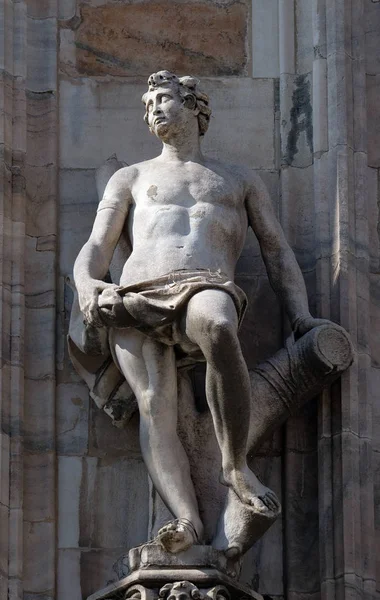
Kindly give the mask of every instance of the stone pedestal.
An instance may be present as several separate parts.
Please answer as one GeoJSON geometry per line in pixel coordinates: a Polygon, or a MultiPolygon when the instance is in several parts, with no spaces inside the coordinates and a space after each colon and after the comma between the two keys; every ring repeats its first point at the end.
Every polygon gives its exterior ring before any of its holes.
{"type": "Polygon", "coordinates": [[[240,569],[239,562],[228,560],[224,554],[209,546],[195,546],[184,552],[175,555],[164,552],[159,545],[153,543],[134,548],[128,554],[129,574],[124,578],[91,595],[87,600],[156,600],[160,597],[164,600],[200,600],[204,599],[217,600],[238,600],[242,599],[263,600],[261,596],[237,581],[240,569]]]}

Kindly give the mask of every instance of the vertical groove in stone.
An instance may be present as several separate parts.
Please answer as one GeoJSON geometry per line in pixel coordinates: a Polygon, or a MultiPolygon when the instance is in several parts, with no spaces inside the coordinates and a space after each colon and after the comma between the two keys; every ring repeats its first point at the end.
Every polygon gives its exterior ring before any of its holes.
{"type": "Polygon", "coordinates": [[[25,322],[25,291],[24,287],[25,265],[25,231],[26,197],[25,180],[26,134],[25,57],[26,38],[24,34],[26,27],[26,1],[21,0],[14,2],[13,41],[14,76],[13,83],[13,125],[12,192],[12,281],[11,293],[12,311],[11,356],[11,419],[10,423],[11,445],[11,474],[10,478],[11,490],[9,544],[9,557],[10,597],[21,600],[23,572],[23,446],[22,442],[24,407],[24,344],[25,322]]]}
{"type": "MultiPolygon", "coordinates": [[[[302,52],[298,52],[300,58],[299,68],[311,70],[312,48],[307,46],[310,24],[305,17],[305,11],[311,11],[311,3],[298,4],[297,16],[295,2],[280,0],[280,108],[281,146],[280,184],[281,194],[281,223],[288,241],[292,247],[305,277],[312,313],[315,302],[315,243],[313,193],[313,155],[310,134],[312,130],[312,81],[309,73],[296,72],[295,55],[295,32],[302,40],[302,52]]],[[[316,422],[316,406],[312,403],[296,417],[289,419],[284,429],[283,484],[283,519],[284,525],[283,548],[284,596],[291,600],[302,597],[319,598],[319,564],[317,484],[318,480],[316,422]]]]}
{"type": "Polygon", "coordinates": [[[47,600],[55,599],[56,529],[56,506],[55,409],[55,331],[56,327],[55,298],[55,263],[57,168],[57,140],[56,131],[57,109],[57,80],[56,65],[57,11],[56,0],[50,0],[43,2],[27,2],[26,33],[28,52],[26,59],[26,106],[27,118],[25,175],[26,189],[26,198],[25,307],[25,360],[24,445],[25,449],[23,482],[24,486],[24,506],[23,581],[24,593],[29,597],[43,597],[47,600]]]}
{"type": "Polygon", "coordinates": [[[280,74],[293,74],[295,71],[295,30],[294,15],[295,9],[294,4],[294,0],[279,0],[279,45],[280,67],[280,74]]]}
{"type": "Polygon", "coordinates": [[[352,4],[353,71],[354,105],[353,109],[354,131],[354,165],[355,183],[354,187],[355,209],[355,230],[357,246],[357,278],[358,316],[357,320],[358,336],[358,387],[360,454],[360,477],[359,481],[360,491],[360,512],[358,517],[361,540],[361,554],[358,558],[358,565],[363,582],[363,598],[374,598],[376,593],[376,562],[374,496],[373,437],[373,418],[372,395],[370,389],[371,368],[370,345],[370,236],[369,228],[370,208],[368,161],[367,150],[368,146],[367,137],[368,129],[366,99],[366,54],[364,21],[365,17],[365,1],[361,0],[352,4]]]}
{"type": "Polygon", "coordinates": [[[320,153],[328,151],[328,125],[327,102],[327,69],[326,26],[326,0],[313,0],[312,13],[314,58],[313,65],[313,139],[314,155],[319,159],[320,153]]]}
{"type": "MultiPolygon", "coordinates": [[[[316,299],[318,316],[331,318],[330,267],[331,243],[328,189],[329,166],[328,143],[327,65],[326,14],[326,0],[313,0],[313,37],[314,51],[313,74],[313,125],[314,147],[314,193],[316,246],[316,299]]],[[[340,390],[339,384],[331,388],[324,391],[319,400],[318,421],[318,497],[319,519],[320,562],[321,596],[323,600],[335,600],[335,587],[333,499],[333,462],[331,405],[340,390]]]]}
{"type": "Polygon", "coordinates": [[[0,553],[0,592],[5,598],[8,594],[9,574],[8,570],[9,556],[9,539],[10,485],[9,477],[10,471],[10,424],[11,364],[11,264],[11,236],[12,222],[11,205],[12,199],[11,195],[12,137],[11,125],[12,121],[12,80],[13,76],[12,61],[12,34],[7,26],[13,17],[13,6],[9,3],[3,3],[1,8],[2,12],[1,52],[2,58],[2,67],[1,112],[0,139],[2,154],[1,158],[0,229],[0,282],[1,286],[0,307],[0,328],[2,332],[1,347],[0,398],[0,422],[1,426],[0,441],[0,468],[1,486],[0,509],[0,531],[2,531],[0,553]]]}

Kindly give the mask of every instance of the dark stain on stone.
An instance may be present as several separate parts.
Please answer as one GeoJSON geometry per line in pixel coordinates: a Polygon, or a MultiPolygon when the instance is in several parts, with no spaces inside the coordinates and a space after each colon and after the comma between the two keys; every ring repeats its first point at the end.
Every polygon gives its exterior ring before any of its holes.
{"type": "Polygon", "coordinates": [[[285,161],[290,165],[293,163],[295,156],[298,152],[297,146],[300,135],[305,132],[308,145],[311,153],[313,153],[313,133],[312,116],[311,93],[311,85],[307,75],[300,75],[295,80],[295,89],[292,98],[292,108],[290,112],[290,118],[291,128],[288,135],[285,161]]]}
{"type": "Polygon", "coordinates": [[[280,84],[279,79],[275,79],[274,82],[274,109],[276,114],[280,112],[280,84]]]}
{"type": "Polygon", "coordinates": [[[154,199],[157,195],[158,189],[156,185],[151,185],[147,191],[147,194],[149,198],[153,198],[154,199]]]}
{"type": "Polygon", "coordinates": [[[102,51],[94,48],[86,44],[79,42],[75,42],[75,46],[79,49],[91,54],[95,56],[97,61],[106,64],[114,65],[121,68],[126,69],[131,67],[131,62],[129,61],[121,60],[112,55],[102,51]]]}

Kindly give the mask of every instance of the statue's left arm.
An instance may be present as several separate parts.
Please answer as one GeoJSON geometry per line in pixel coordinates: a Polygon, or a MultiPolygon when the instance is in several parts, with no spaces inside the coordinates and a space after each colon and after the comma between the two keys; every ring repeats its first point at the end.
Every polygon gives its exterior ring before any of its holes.
{"type": "Polygon", "coordinates": [[[284,305],[293,330],[299,336],[326,321],[313,318],[310,313],[306,288],[301,271],[294,254],[287,241],[274,212],[271,200],[265,185],[258,176],[250,175],[247,186],[246,207],[249,223],[258,239],[270,283],[276,294],[284,305]]]}

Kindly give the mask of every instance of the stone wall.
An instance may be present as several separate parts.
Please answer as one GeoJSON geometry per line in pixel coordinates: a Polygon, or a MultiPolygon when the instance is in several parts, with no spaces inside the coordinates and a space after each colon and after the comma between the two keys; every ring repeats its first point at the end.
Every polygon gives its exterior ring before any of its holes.
{"type": "MultiPolygon", "coordinates": [[[[374,598],[380,587],[379,503],[380,345],[379,197],[380,141],[380,1],[356,0],[3,0],[1,139],[2,163],[1,314],[3,334],[1,361],[1,396],[0,597],[15,600],[80,600],[116,577],[117,561],[125,549],[143,542],[167,515],[150,486],[139,448],[136,417],[121,431],[89,401],[88,392],[68,362],[65,338],[72,295],[68,281],[76,254],[89,235],[97,204],[94,170],[113,153],[130,164],[157,155],[160,145],[144,125],[141,99],[149,73],[162,68],[199,76],[211,98],[213,117],[203,145],[205,153],[257,169],[267,185],[285,231],[304,273],[313,312],[341,323],[350,331],[359,357],[344,378],[272,437],[255,460],[255,468],[283,500],[283,517],[246,556],[242,578],[263,594],[293,599],[374,598]]],[[[248,295],[250,306],[240,335],[249,368],[281,346],[289,328],[269,285],[256,241],[250,233],[238,266],[237,281],[248,295]]],[[[197,393],[202,396],[202,371],[196,374],[197,393]]]]}
{"type": "MultiPolygon", "coordinates": [[[[379,4],[367,2],[365,17],[365,82],[366,102],[363,107],[367,121],[367,147],[368,167],[366,184],[368,192],[368,259],[370,312],[368,316],[370,323],[369,335],[367,341],[367,351],[370,356],[370,369],[368,390],[369,402],[373,412],[368,415],[368,431],[373,434],[372,458],[373,462],[368,471],[372,481],[375,504],[374,525],[376,534],[375,547],[371,549],[376,557],[376,563],[373,568],[376,575],[377,591],[380,587],[380,436],[380,349],[378,332],[380,331],[380,242],[380,224],[379,220],[380,200],[380,110],[379,100],[380,88],[380,15],[379,4]]],[[[369,526],[374,527],[371,520],[369,526]]]]}

